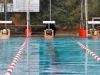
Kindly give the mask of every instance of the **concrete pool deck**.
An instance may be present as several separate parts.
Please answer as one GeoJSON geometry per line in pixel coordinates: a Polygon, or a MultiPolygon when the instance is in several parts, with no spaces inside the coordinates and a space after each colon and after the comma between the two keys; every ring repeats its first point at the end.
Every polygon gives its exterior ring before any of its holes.
{"type": "MultiPolygon", "coordinates": [[[[76,34],[56,34],[55,37],[80,37],[76,34]]],[[[31,37],[44,37],[44,35],[42,34],[32,34],[31,37]]],[[[25,37],[25,35],[21,34],[13,36],[14,37],[25,37]]]]}

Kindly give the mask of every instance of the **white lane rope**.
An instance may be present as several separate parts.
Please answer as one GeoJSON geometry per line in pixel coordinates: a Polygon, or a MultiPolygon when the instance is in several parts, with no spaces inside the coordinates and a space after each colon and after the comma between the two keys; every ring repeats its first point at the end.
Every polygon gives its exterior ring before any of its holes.
{"type": "Polygon", "coordinates": [[[90,56],[91,54],[93,58],[94,57],[99,63],[100,61],[100,57],[99,57],[93,52],[85,46],[79,42],[74,38],[72,38],[76,43],[84,49],[86,50],[86,52],[90,54],[90,56]]]}
{"type": "Polygon", "coordinates": [[[12,72],[20,56],[27,42],[27,39],[26,39],[20,48],[17,54],[9,67],[5,74],[6,75],[11,75],[12,72]]]}

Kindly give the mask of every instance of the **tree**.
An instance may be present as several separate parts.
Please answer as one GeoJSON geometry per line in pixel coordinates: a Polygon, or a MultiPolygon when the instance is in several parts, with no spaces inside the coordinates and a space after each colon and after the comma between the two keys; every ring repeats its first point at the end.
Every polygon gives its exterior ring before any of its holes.
{"type": "Polygon", "coordinates": [[[100,9],[99,5],[100,7],[100,1],[98,0],[88,0],[88,19],[91,20],[92,20],[92,17],[99,17],[100,16],[99,12],[100,12],[99,8],[100,9]]]}
{"type": "Polygon", "coordinates": [[[81,22],[80,21],[81,13],[81,1],[79,0],[67,0],[65,4],[66,6],[66,10],[68,13],[68,24],[71,30],[76,24],[77,23],[81,22]]]}
{"type": "MultiPolygon", "coordinates": [[[[51,0],[52,7],[50,8],[52,9],[51,12],[52,13],[51,18],[53,20],[55,20],[57,25],[68,26],[68,24],[71,28],[77,24],[75,23],[80,23],[81,13],[81,0],[51,0]]],[[[40,11],[38,12],[31,12],[30,14],[31,24],[42,24],[42,21],[46,20],[50,20],[50,9],[49,11],[50,6],[49,3],[50,5],[50,0],[40,0],[40,11]]],[[[92,17],[95,17],[100,16],[99,12],[100,12],[99,8],[100,6],[100,0],[88,0],[88,14],[89,16],[88,17],[90,21],[92,17]]],[[[16,14],[16,12],[12,12],[14,13],[6,13],[8,14],[7,16],[8,18],[15,15],[13,14],[16,14]]],[[[17,12],[20,14],[21,14],[22,17],[26,17],[26,13],[21,12],[17,12]]],[[[7,0],[7,2],[11,2],[14,0],[7,0]]],[[[5,13],[0,13],[2,15],[5,13]]],[[[84,18],[85,20],[85,16],[84,14],[84,18]]]]}

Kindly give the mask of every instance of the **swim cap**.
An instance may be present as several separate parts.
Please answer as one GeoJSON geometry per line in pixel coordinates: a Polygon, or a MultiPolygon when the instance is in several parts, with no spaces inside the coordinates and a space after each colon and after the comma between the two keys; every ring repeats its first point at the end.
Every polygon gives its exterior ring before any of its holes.
{"type": "Polygon", "coordinates": [[[94,34],[95,36],[98,35],[97,31],[94,31],[94,34]]]}
{"type": "Polygon", "coordinates": [[[52,30],[51,29],[47,29],[46,31],[47,35],[48,33],[52,33],[52,30]]]}
{"type": "Polygon", "coordinates": [[[7,30],[5,29],[3,29],[3,34],[6,34],[7,32],[7,30]]]}

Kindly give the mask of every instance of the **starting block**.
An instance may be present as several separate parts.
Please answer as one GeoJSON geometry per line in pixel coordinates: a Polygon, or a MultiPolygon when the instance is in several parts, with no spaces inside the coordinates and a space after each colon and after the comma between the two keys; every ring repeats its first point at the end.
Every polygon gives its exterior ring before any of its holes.
{"type": "Polygon", "coordinates": [[[88,24],[100,24],[100,21],[88,21],[88,24]]]}
{"type": "Polygon", "coordinates": [[[12,23],[12,21],[0,21],[0,24],[8,23],[12,23]]]}
{"type": "Polygon", "coordinates": [[[55,21],[43,21],[43,24],[55,24],[55,21]]]}

